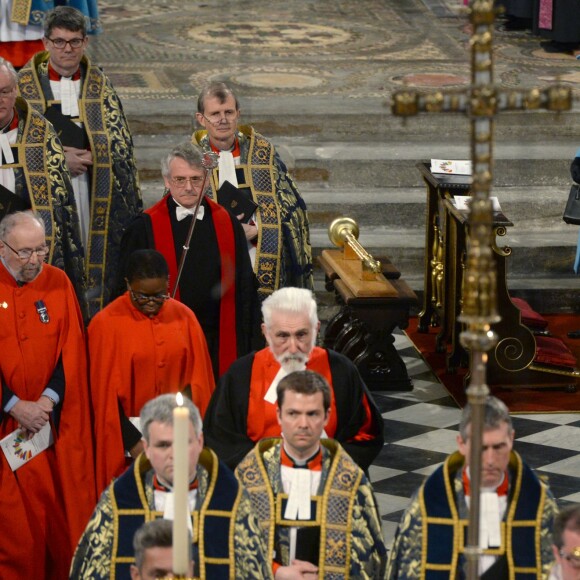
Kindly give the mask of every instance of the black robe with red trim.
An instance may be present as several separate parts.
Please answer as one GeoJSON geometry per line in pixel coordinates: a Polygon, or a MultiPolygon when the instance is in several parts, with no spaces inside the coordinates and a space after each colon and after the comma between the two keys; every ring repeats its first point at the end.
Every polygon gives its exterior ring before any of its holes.
{"type": "MultiPolygon", "coordinates": [[[[363,470],[367,470],[384,445],[383,419],[370,393],[353,363],[345,356],[332,350],[316,349],[328,353],[328,362],[332,379],[332,387],[337,417],[336,432],[330,436],[339,442],[354,460],[363,470]]],[[[257,353],[252,353],[236,361],[221,378],[213,394],[204,419],[204,434],[206,442],[227,465],[233,469],[257,443],[248,436],[248,423],[250,388],[253,373],[260,373],[261,369],[256,369],[254,363],[257,353]]]]}
{"type": "MultiPolygon", "coordinates": [[[[206,198],[203,202],[205,217],[196,223],[177,292],[175,297],[193,310],[204,332],[216,379],[225,372],[233,361],[251,351],[261,340],[257,282],[252,270],[243,229],[237,220],[218,204],[206,198]]],[[[127,260],[133,251],[146,248],[155,249],[164,255],[169,267],[170,293],[174,289],[179,262],[192,217],[177,221],[175,214],[176,202],[168,195],[135,219],[125,231],[121,244],[121,264],[119,272],[119,293],[126,290],[125,276],[127,260]]]]}

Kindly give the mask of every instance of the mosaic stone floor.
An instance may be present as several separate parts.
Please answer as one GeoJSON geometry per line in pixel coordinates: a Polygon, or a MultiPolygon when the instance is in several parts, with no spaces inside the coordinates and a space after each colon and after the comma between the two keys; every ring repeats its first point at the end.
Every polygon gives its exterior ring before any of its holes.
{"type": "MultiPolygon", "coordinates": [[[[279,95],[304,99],[305,113],[322,97],[357,99],[386,98],[391,90],[404,86],[461,88],[469,82],[469,28],[459,0],[374,0],[321,2],[314,0],[273,1],[269,2],[154,0],[145,4],[139,0],[101,0],[99,4],[105,33],[91,39],[90,54],[107,72],[130,109],[132,99],[191,99],[203,83],[211,79],[225,80],[238,88],[245,97],[267,99],[279,95]]],[[[537,39],[527,32],[505,33],[499,27],[495,37],[495,49],[502,62],[496,62],[496,82],[503,87],[533,86],[558,77],[578,90],[580,86],[580,67],[573,56],[544,53],[537,39]]]]}

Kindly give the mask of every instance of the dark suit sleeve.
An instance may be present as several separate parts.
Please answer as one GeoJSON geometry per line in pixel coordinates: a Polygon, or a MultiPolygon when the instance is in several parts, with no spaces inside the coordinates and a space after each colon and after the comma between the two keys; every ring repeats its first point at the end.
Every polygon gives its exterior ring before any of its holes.
{"type": "Polygon", "coordinates": [[[265,346],[260,326],[261,320],[261,314],[258,293],[259,284],[251,266],[251,262],[247,248],[247,242],[243,228],[236,218],[232,217],[235,238],[236,258],[236,326],[238,350],[238,358],[253,351],[260,350],[265,346]]]}
{"type": "Polygon", "coordinates": [[[354,364],[344,355],[328,350],[337,411],[337,429],[335,437],[359,466],[366,471],[381,450],[384,444],[383,419],[369,391],[354,364]]]}
{"type": "MultiPolygon", "coordinates": [[[[59,403],[53,410],[53,418],[56,428],[58,429],[61,409],[65,394],[65,374],[61,355],[59,358],[51,377],[45,387],[52,390],[58,395],[59,403]]],[[[2,379],[2,399],[0,413],[0,420],[2,420],[4,408],[15,394],[11,390],[6,383],[2,379]]]]}
{"type": "Polygon", "coordinates": [[[572,178],[576,183],[580,183],[580,157],[576,157],[572,162],[571,167],[571,174],[572,178]]]}
{"type": "Polygon", "coordinates": [[[1,379],[2,397],[0,412],[0,421],[2,421],[4,417],[4,409],[5,407],[14,395],[14,393],[8,386],[3,379],[1,379]]]}
{"type": "Polygon", "coordinates": [[[253,447],[255,443],[247,436],[247,420],[249,401],[249,389],[254,355],[250,354],[233,363],[229,370],[221,377],[211,399],[204,418],[204,435],[207,446],[214,450],[218,457],[233,470],[253,447]]]}
{"type": "Polygon", "coordinates": [[[130,451],[142,438],[141,432],[137,429],[126,415],[119,400],[118,404],[121,432],[124,449],[130,451]]]}
{"type": "Polygon", "coordinates": [[[59,404],[53,408],[53,420],[56,430],[58,431],[60,420],[60,416],[65,395],[66,380],[65,377],[64,368],[61,355],[49,380],[46,386],[46,388],[52,389],[59,397],[59,404]]]}
{"type": "Polygon", "coordinates": [[[120,255],[119,266],[115,291],[112,299],[116,298],[123,294],[126,290],[126,282],[125,282],[127,263],[129,256],[135,251],[141,249],[154,249],[151,221],[148,215],[143,213],[135,218],[127,228],[122,237],[120,248],[120,255]]]}
{"type": "Polygon", "coordinates": [[[63,364],[61,355],[53,372],[52,375],[47,384],[46,387],[51,389],[58,395],[60,403],[63,401],[65,393],[65,377],[63,364]]]}

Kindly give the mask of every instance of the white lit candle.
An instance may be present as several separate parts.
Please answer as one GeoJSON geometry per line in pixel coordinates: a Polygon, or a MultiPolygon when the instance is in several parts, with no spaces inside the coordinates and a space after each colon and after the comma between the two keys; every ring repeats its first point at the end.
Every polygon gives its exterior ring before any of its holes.
{"type": "Polygon", "coordinates": [[[174,464],[173,479],[174,505],[173,536],[173,573],[187,576],[189,561],[189,541],[187,520],[190,516],[188,496],[189,469],[188,460],[189,418],[189,410],[183,406],[183,397],[179,392],[176,397],[177,406],[173,411],[173,460],[174,464]]]}

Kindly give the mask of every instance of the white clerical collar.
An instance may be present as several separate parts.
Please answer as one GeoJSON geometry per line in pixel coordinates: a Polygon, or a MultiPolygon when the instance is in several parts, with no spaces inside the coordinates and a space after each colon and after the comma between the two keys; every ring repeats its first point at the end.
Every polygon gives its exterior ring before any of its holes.
{"type": "MultiPolygon", "coordinates": [[[[193,215],[195,211],[195,208],[186,208],[180,204],[173,198],[173,199],[176,204],[176,217],[177,221],[181,221],[190,215],[193,215]]],[[[197,214],[197,219],[201,221],[204,217],[205,211],[205,206],[200,203],[197,214]]]]}
{"type": "Polygon", "coordinates": [[[288,492],[288,499],[284,515],[284,519],[295,520],[309,520],[311,517],[311,492],[313,472],[309,469],[304,469],[284,468],[291,470],[289,476],[290,485],[288,492]]]}
{"type": "MultiPolygon", "coordinates": [[[[8,164],[14,164],[14,158],[12,150],[10,144],[10,131],[5,133],[0,133],[0,166],[2,166],[4,161],[8,164]]],[[[16,129],[12,130],[16,132],[16,129]]]]}
{"type": "Polygon", "coordinates": [[[232,151],[225,151],[221,150],[219,156],[218,165],[219,179],[218,188],[222,186],[225,181],[229,181],[234,187],[238,188],[238,181],[237,179],[235,162],[232,151]]]}
{"type": "MultiPolygon", "coordinates": [[[[489,487],[481,487],[480,492],[480,515],[479,538],[479,547],[483,549],[493,548],[497,548],[501,546],[501,523],[507,507],[507,495],[498,496],[497,490],[504,482],[506,475],[505,472],[497,486],[489,487]]],[[[466,502],[469,508],[470,502],[470,497],[466,495],[466,502]]],[[[469,467],[466,470],[467,477],[470,478],[469,467]]]]}

